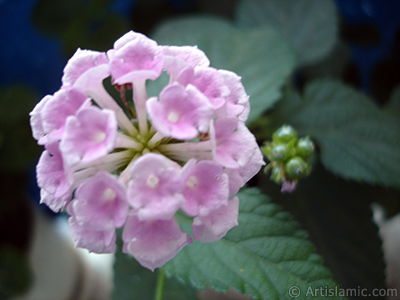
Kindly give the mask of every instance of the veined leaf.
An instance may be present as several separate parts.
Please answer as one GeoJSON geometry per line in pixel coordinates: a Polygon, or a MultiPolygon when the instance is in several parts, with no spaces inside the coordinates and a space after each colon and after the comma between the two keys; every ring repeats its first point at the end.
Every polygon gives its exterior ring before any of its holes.
{"type": "Polygon", "coordinates": [[[178,45],[197,45],[210,59],[212,67],[233,71],[242,77],[242,81],[250,98],[251,109],[248,123],[252,122],[279,99],[281,95],[280,91],[287,78],[294,68],[294,55],[290,48],[277,33],[269,29],[243,31],[236,28],[226,20],[208,17],[191,17],[169,21],[163,24],[155,31],[153,38],[161,44],[178,45]]]}
{"type": "MultiPolygon", "coordinates": [[[[295,219],[300,222],[309,235],[310,240],[314,243],[319,253],[323,256],[326,266],[331,270],[334,278],[341,288],[352,290],[363,290],[370,294],[375,289],[384,289],[385,285],[384,271],[385,267],[383,256],[382,244],[377,227],[372,220],[371,204],[378,201],[387,205],[398,203],[396,194],[381,187],[373,187],[369,185],[345,180],[333,175],[319,163],[315,164],[309,177],[300,180],[295,191],[290,194],[282,194],[279,186],[268,179],[269,174],[259,179],[262,183],[262,189],[270,195],[276,203],[282,205],[284,209],[292,213],[295,219]]],[[[360,292],[351,294],[348,291],[347,295],[359,299],[363,298],[360,292]]],[[[384,297],[376,297],[376,299],[384,299],[384,297]]]]}
{"type": "MultiPolygon", "coordinates": [[[[263,195],[256,189],[247,189],[239,193],[240,202],[239,225],[230,231],[227,236],[218,242],[210,243],[195,242],[187,246],[171,261],[165,267],[167,274],[176,276],[184,281],[189,282],[197,288],[203,289],[208,285],[217,291],[224,292],[231,286],[242,293],[246,293],[254,299],[291,299],[293,295],[300,299],[316,299],[310,292],[321,287],[335,288],[335,284],[331,278],[331,274],[321,263],[322,259],[315,253],[313,244],[307,240],[307,235],[289,215],[281,210],[277,205],[271,203],[267,196],[263,195]]],[[[339,296],[332,299],[341,299],[339,296]]]]}
{"type": "Polygon", "coordinates": [[[331,50],[336,40],[337,30],[337,22],[335,5],[332,0],[320,0],[316,1],[312,0],[281,0],[277,1],[261,0],[242,0],[238,5],[236,12],[238,25],[244,28],[251,28],[267,26],[274,29],[278,32],[288,41],[295,51],[297,56],[299,65],[303,65],[315,62],[327,55],[331,50]]]}
{"type": "Polygon", "coordinates": [[[300,133],[309,135],[316,141],[320,148],[320,157],[322,162],[327,169],[343,178],[398,188],[400,187],[400,117],[392,115],[380,109],[367,97],[361,93],[336,81],[326,80],[313,81],[306,87],[303,99],[295,93],[288,93],[276,108],[276,111],[273,116],[271,130],[277,128],[282,124],[287,123],[293,125],[300,133]]]}

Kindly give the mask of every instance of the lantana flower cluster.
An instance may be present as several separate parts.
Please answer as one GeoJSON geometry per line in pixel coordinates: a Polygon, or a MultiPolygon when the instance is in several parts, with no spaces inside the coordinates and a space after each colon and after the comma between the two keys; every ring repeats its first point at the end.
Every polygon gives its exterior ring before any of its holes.
{"type": "Polygon", "coordinates": [[[103,52],[78,49],[66,65],[60,89],[52,95],[44,96],[31,113],[31,125],[34,138],[45,147],[37,166],[37,179],[41,192],[41,203],[45,203],[54,211],[66,210],[69,215],[69,223],[75,245],[97,253],[115,252],[116,228],[122,228],[123,251],[132,255],[140,264],[152,270],[164,264],[193,239],[203,242],[212,242],[221,239],[230,229],[238,224],[238,190],[259,171],[263,163],[263,157],[254,137],[245,124],[249,111],[249,101],[240,77],[235,73],[210,67],[207,56],[195,46],[163,46],[141,34],[131,31],[116,41],[113,49],[103,52]],[[148,98],[146,84],[158,78],[164,73],[170,78],[157,97],[148,98]],[[192,237],[181,229],[175,218],[176,213],[184,213],[192,223],[192,237]],[[107,88],[107,81],[114,91],[107,88]]]}

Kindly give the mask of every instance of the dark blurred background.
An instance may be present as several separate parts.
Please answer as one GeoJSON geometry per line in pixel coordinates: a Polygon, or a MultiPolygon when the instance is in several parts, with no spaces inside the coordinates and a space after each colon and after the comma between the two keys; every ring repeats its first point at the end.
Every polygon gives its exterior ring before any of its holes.
{"type": "MultiPolygon", "coordinates": [[[[103,51],[111,48],[115,40],[130,29],[149,35],[160,22],[173,17],[197,13],[217,15],[232,19],[237,1],[229,0],[64,0],[57,1],[47,0],[0,0],[0,37],[1,41],[0,54],[0,141],[0,262],[0,268],[5,265],[4,256],[19,262],[29,248],[32,226],[32,206],[38,206],[40,198],[35,179],[35,164],[42,150],[31,136],[28,114],[43,96],[54,93],[60,87],[63,68],[68,60],[78,48],[103,51]]],[[[389,96],[394,87],[400,83],[400,0],[335,0],[340,22],[340,40],[332,55],[341,56],[342,67],[338,75],[344,81],[366,92],[379,104],[383,104],[389,96]]],[[[298,70],[295,83],[300,87],[311,77],[321,75],[326,71],[318,65],[298,70]]],[[[19,289],[24,290],[23,277],[19,289]]],[[[46,208],[41,206],[47,214],[52,215],[46,208]]],[[[22,261],[21,268],[27,267],[22,261]]]]}

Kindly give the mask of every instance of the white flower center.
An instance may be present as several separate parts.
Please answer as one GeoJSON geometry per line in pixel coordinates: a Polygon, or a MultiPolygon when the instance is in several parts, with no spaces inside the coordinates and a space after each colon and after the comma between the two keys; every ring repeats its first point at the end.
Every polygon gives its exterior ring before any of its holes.
{"type": "Polygon", "coordinates": [[[106,133],[100,130],[96,132],[93,136],[93,140],[97,143],[102,143],[106,138],[106,133]]]}
{"type": "Polygon", "coordinates": [[[186,183],[187,186],[192,188],[197,185],[198,182],[196,177],[193,176],[189,177],[189,178],[186,183]]]}
{"type": "Polygon", "coordinates": [[[167,118],[170,122],[174,123],[178,122],[180,116],[179,115],[176,111],[172,111],[170,112],[169,113],[167,118]]]}
{"type": "Polygon", "coordinates": [[[156,188],[158,186],[159,182],[159,178],[154,175],[150,175],[147,179],[146,185],[151,188],[156,188]]]}
{"type": "Polygon", "coordinates": [[[111,188],[107,188],[103,193],[103,198],[104,202],[111,202],[116,198],[116,194],[111,188]]]}

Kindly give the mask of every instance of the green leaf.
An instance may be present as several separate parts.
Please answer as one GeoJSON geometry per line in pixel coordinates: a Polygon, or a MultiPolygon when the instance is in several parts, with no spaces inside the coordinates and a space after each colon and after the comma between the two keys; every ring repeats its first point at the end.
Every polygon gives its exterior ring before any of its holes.
{"type": "Polygon", "coordinates": [[[276,108],[270,129],[278,128],[282,124],[287,123],[293,125],[302,135],[310,135],[317,143],[320,148],[320,157],[323,164],[330,171],[347,179],[400,188],[400,119],[387,113],[379,108],[366,96],[350,87],[335,81],[327,80],[320,80],[313,82],[306,87],[303,98],[294,93],[288,93],[276,108]]]}
{"type": "MultiPolygon", "coordinates": [[[[121,249],[122,243],[120,239],[118,242],[119,248],[116,253],[114,267],[114,287],[112,293],[112,299],[121,300],[149,300],[154,299],[159,271],[152,272],[149,270],[143,267],[131,256],[122,252],[121,249]]],[[[196,290],[191,287],[180,282],[173,278],[167,278],[165,282],[164,295],[163,299],[186,300],[196,300],[197,298],[196,290]]]]}
{"type": "MultiPolygon", "coordinates": [[[[239,225],[230,231],[225,238],[217,242],[211,243],[205,243],[195,242],[181,250],[174,259],[165,266],[167,274],[176,276],[182,280],[189,282],[197,288],[202,289],[209,286],[218,291],[225,292],[230,286],[242,293],[246,293],[254,299],[291,299],[289,292],[290,287],[297,287],[302,291],[297,299],[315,299],[311,294],[307,295],[307,290],[335,286],[330,273],[321,263],[321,258],[315,253],[313,244],[307,240],[307,235],[289,215],[281,210],[277,205],[271,203],[267,196],[263,195],[256,189],[247,189],[239,193],[240,202],[239,225]]],[[[331,299],[340,299],[338,296],[331,299]]]]}
{"type": "Polygon", "coordinates": [[[4,245],[0,247],[0,299],[8,299],[26,293],[31,285],[32,281],[32,275],[31,270],[28,259],[25,254],[18,249],[14,247],[9,245],[5,246],[4,245]]]}
{"type": "Polygon", "coordinates": [[[312,0],[282,0],[278,1],[262,0],[242,0],[238,5],[236,12],[237,20],[238,24],[244,28],[250,28],[267,26],[276,30],[287,40],[296,52],[299,65],[304,65],[315,62],[327,55],[331,50],[335,44],[337,32],[337,22],[335,5],[332,0],[320,0],[316,1],[312,0]]]}
{"type": "Polygon", "coordinates": [[[278,34],[268,29],[243,31],[236,28],[226,20],[212,17],[191,17],[172,20],[161,25],[155,32],[153,36],[160,44],[179,45],[196,45],[205,52],[211,62],[212,67],[233,71],[242,77],[242,81],[250,98],[251,109],[248,123],[252,122],[279,99],[281,95],[281,88],[294,68],[294,56],[288,45],[284,42],[278,34]]]}
{"type": "MultiPolygon", "coordinates": [[[[285,210],[291,212],[309,234],[318,251],[324,258],[325,264],[332,272],[334,278],[341,288],[350,289],[367,289],[369,293],[374,289],[385,288],[384,272],[385,266],[383,258],[382,243],[379,237],[378,228],[372,220],[371,204],[378,201],[390,203],[398,199],[399,193],[395,194],[380,187],[373,187],[368,185],[345,180],[335,176],[323,168],[320,164],[316,164],[310,176],[299,181],[296,191],[291,194],[282,194],[279,186],[271,182],[266,175],[259,179],[262,184],[263,190],[269,193],[275,202],[283,206],[285,210]]],[[[362,299],[360,295],[353,299],[362,299]]]]}

